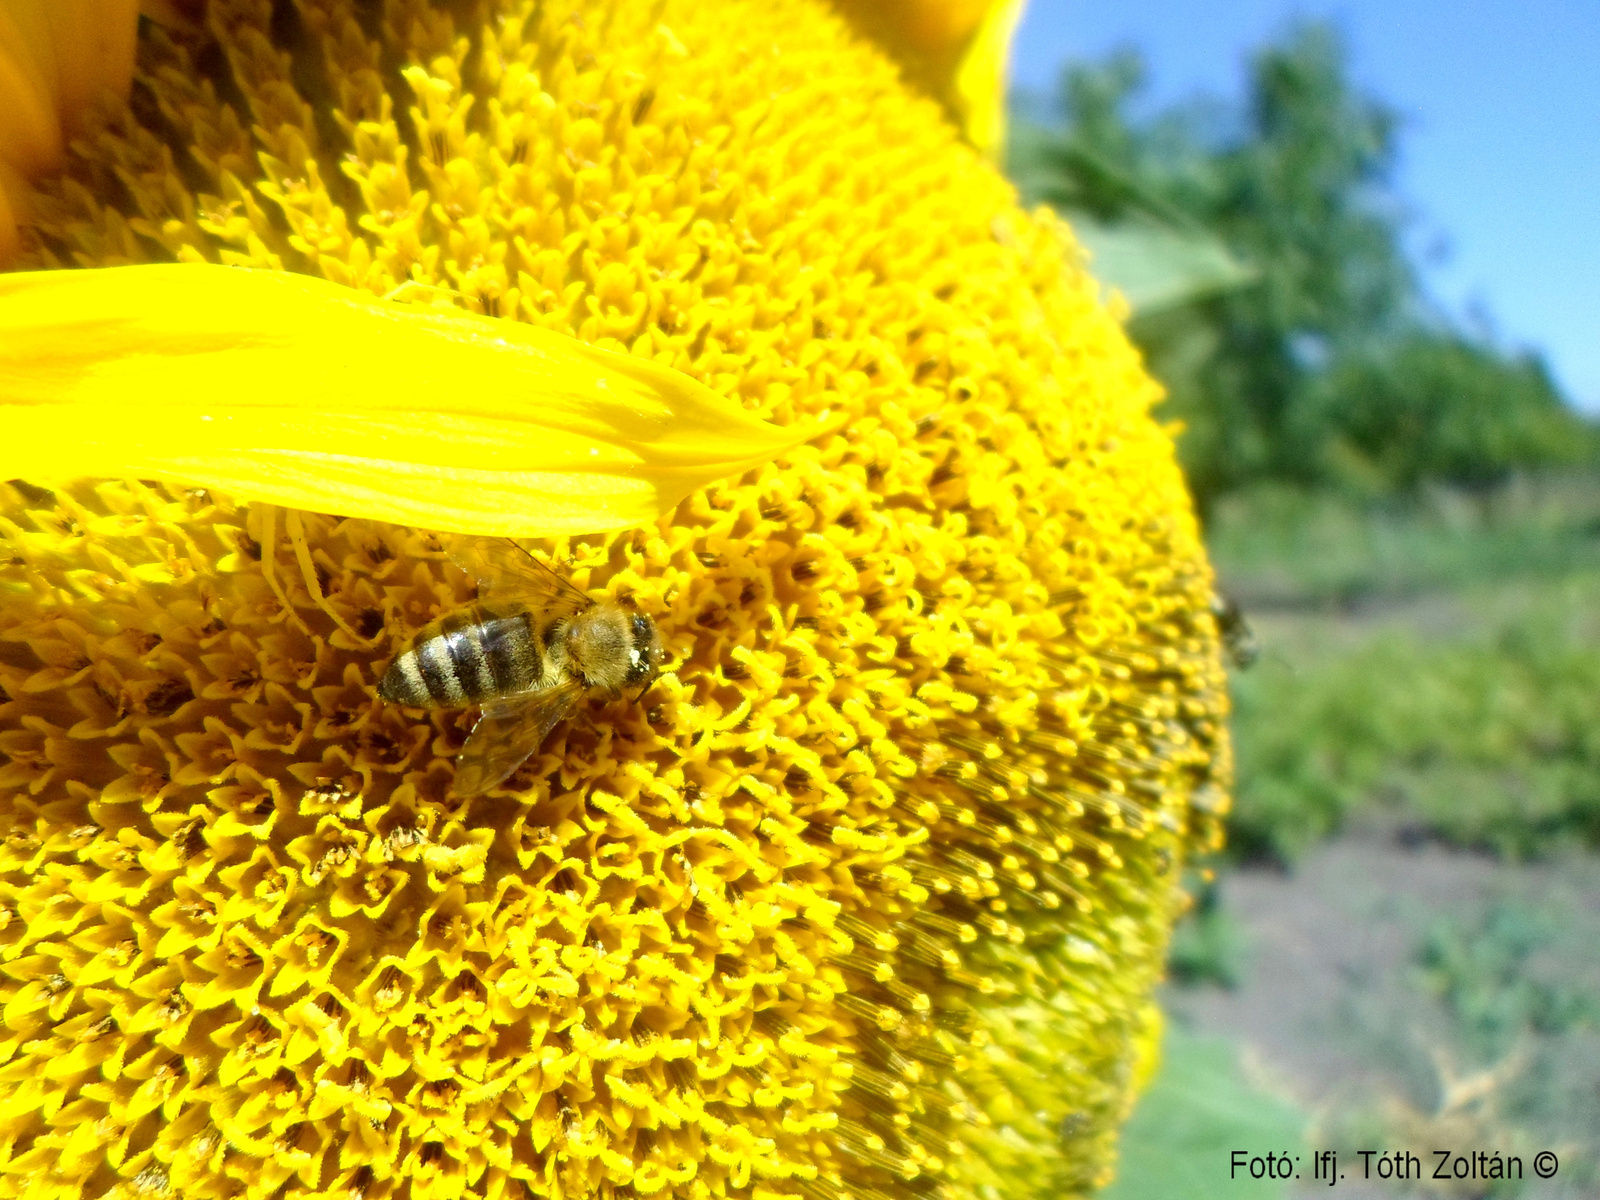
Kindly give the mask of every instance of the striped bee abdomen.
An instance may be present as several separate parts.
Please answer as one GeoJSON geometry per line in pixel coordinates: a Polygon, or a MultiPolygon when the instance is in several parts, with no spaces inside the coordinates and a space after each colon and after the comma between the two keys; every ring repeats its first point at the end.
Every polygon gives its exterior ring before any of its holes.
{"type": "Polygon", "coordinates": [[[545,673],[545,642],[535,628],[534,615],[526,606],[470,606],[450,613],[420,631],[409,647],[394,659],[380,683],[379,692],[384,700],[420,707],[458,707],[482,703],[536,686],[545,673]]]}

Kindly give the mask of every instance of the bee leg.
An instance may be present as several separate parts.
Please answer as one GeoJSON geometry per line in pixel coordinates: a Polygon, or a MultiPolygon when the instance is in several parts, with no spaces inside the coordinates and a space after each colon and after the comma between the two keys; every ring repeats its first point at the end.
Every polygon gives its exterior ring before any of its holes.
{"type": "Polygon", "coordinates": [[[639,692],[634,698],[634,704],[640,703],[653,686],[660,676],[660,671],[656,670],[646,679],[639,692]]]}

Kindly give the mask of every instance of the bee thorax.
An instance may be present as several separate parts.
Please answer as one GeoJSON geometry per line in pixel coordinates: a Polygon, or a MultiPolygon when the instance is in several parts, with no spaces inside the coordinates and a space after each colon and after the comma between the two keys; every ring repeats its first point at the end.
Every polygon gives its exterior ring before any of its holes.
{"type": "Polygon", "coordinates": [[[659,638],[653,622],[647,617],[610,604],[599,605],[573,619],[566,632],[565,646],[574,668],[588,687],[617,695],[625,688],[641,682],[659,669],[659,638]]]}

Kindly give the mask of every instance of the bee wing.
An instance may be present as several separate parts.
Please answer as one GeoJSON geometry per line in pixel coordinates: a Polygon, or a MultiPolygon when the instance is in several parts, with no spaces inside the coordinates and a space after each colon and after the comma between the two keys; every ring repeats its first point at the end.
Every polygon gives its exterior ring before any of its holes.
{"type": "Polygon", "coordinates": [[[480,582],[480,598],[487,598],[493,591],[514,591],[531,605],[549,611],[555,616],[569,616],[591,606],[594,601],[516,542],[509,539],[485,539],[459,538],[449,548],[450,557],[465,571],[480,582]]]}
{"type": "Polygon", "coordinates": [[[580,680],[572,679],[556,687],[486,704],[457,758],[454,790],[458,796],[468,797],[482,793],[502,782],[538,749],[553,727],[572,712],[584,689],[580,680]]]}

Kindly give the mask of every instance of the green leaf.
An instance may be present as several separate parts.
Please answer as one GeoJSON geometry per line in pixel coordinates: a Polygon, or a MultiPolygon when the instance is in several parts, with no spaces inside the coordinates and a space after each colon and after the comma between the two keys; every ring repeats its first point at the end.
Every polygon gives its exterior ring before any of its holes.
{"type": "Polygon", "coordinates": [[[1101,221],[1087,212],[1067,210],[1062,212],[1082,246],[1090,253],[1090,272],[1105,285],[1122,293],[1136,317],[1197,302],[1217,293],[1245,286],[1257,279],[1257,273],[1237,260],[1220,239],[1198,230],[1178,229],[1137,214],[1114,222],[1101,221]]]}

